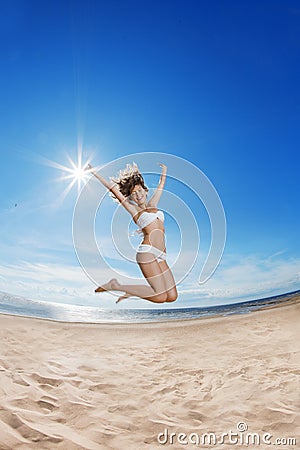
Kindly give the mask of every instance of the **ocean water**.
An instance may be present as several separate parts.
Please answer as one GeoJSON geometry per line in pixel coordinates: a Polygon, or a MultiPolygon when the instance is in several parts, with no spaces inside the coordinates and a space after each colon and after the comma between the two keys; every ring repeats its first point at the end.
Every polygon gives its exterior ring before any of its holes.
{"type": "Polygon", "coordinates": [[[205,307],[174,308],[158,309],[129,309],[111,310],[95,307],[89,307],[72,305],[41,301],[35,301],[1,292],[0,293],[0,313],[14,315],[48,319],[65,322],[88,323],[134,323],[157,322],[191,319],[221,315],[246,314],[259,309],[280,304],[300,295],[300,290],[293,292],[261,299],[217,306],[205,307]]]}

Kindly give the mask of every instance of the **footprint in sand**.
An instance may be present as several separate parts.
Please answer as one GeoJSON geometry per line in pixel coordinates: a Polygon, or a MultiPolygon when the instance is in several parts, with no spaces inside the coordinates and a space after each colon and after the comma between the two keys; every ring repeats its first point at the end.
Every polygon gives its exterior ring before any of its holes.
{"type": "Polygon", "coordinates": [[[63,382],[63,380],[56,378],[44,377],[40,375],[37,373],[33,373],[31,376],[32,379],[36,382],[41,385],[48,385],[53,387],[57,387],[61,385],[63,382]]]}

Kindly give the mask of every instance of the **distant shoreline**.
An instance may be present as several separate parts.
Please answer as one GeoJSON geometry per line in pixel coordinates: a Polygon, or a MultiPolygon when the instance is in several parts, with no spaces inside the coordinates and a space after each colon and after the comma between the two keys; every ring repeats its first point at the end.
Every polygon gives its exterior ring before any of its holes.
{"type": "MultiPolygon", "coordinates": [[[[135,326],[139,327],[145,325],[153,326],[158,325],[175,325],[193,323],[200,321],[224,318],[251,314],[262,311],[267,310],[294,305],[300,304],[300,295],[298,290],[290,293],[284,294],[274,297],[268,297],[261,299],[251,301],[247,301],[234,304],[222,305],[214,307],[210,309],[227,308],[229,312],[222,312],[213,314],[201,315],[197,317],[181,317],[161,320],[127,321],[120,322],[108,321],[72,321],[27,315],[16,314],[0,312],[0,316],[17,317],[22,319],[39,320],[66,325],[85,325],[118,326],[122,327],[127,326],[135,326]],[[240,306],[245,306],[249,304],[256,304],[253,308],[249,308],[246,313],[240,306]],[[231,305],[234,308],[230,309],[231,305]],[[270,301],[266,303],[267,299],[270,301]]],[[[202,307],[194,307],[192,308],[176,308],[176,310],[186,310],[193,309],[198,310],[202,307]]],[[[148,312],[153,310],[143,310],[148,312]]]]}

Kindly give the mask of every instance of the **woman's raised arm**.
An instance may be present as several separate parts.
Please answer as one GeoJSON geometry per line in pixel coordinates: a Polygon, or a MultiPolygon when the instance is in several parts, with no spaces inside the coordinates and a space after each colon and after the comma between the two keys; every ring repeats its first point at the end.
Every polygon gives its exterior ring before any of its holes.
{"type": "Polygon", "coordinates": [[[160,178],[159,183],[155,191],[147,204],[152,207],[157,207],[158,204],[162,194],[165,184],[166,180],[167,166],[163,164],[159,164],[161,168],[162,169],[160,178]]]}
{"type": "Polygon", "coordinates": [[[108,190],[111,190],[114,186],[115,183],[113,183],[110,181],[108,181],[103,177],[96,172],[96,169],[90,164],[88,164],[87,169],[87,170],[95,176],[108,190]]]}
{"type": "Polygon", "coordinates": [[[130,204],[128,200],[120,191],[118,187],[117,183],[110,181],[107,180],[97,172],[96,171],[94,167],[89,164],[88,163],[87,170],[91,173],[112,193],[125,209],[132,214],[132,215],[136,213],[136,209],[130,204]]]}

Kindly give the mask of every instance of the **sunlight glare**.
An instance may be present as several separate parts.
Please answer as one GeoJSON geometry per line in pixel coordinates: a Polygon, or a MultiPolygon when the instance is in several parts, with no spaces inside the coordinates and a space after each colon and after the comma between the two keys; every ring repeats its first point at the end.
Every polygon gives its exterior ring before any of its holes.
{"type": "Polygon", "coordinates": [[[60,195],[59,204],[63,201],[71,190],[73,186],[77,184],[77,190],[78,196],[82,186],[87,182],[91,175],[91,171],[87,168],[90,163],[92,158],[91,156],[87,159],[85,163],[82,163],[82,147],[79,145],[77,157],[77,161],[74,161],[68,154],[67,156],[68,162],[69,160],[69,165],[65,165],[43,158],[45,165],[51,166],[65,173],[57,179],[60,180],[69,180],[69,182],[63,191],[61,197],[60,195]]]}

